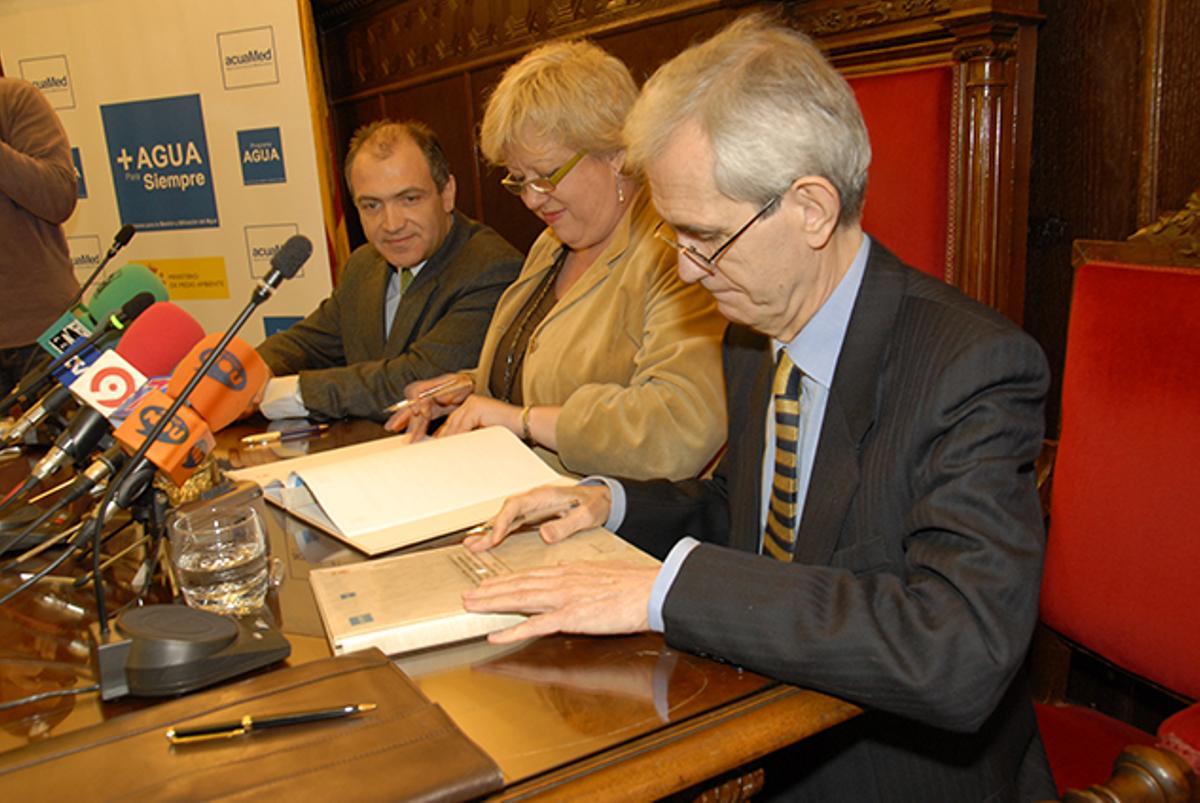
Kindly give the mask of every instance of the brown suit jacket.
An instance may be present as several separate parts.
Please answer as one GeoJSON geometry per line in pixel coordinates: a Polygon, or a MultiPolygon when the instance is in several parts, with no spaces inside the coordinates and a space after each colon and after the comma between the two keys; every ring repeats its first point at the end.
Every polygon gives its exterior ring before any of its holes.
{"type": "Polygon", "coordinates": [[[304,320],[264,341],[257,349],[276,375],[298,373],[303,403],[313,413],[332,418],[351,416],[384,419],[383,408],[404,397],[404,388],[409,382],[475,366],[497,299],[521,269],[521,255],[493,230],[455,211],[454,225],[439,250],[427,261],[401,299],[390,334],[385,339],[383,306],[391,267],[374,247],[366,243],[353,252],[332,295],[304,320]]]}

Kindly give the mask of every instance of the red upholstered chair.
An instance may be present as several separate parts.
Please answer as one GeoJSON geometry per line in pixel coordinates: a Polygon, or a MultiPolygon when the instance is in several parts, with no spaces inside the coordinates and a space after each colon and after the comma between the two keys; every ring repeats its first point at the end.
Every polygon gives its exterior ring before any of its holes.
{"type": "MultiPolygon", "coordinates": [[[[1200,698],[1200,616],[1196,605],[1200,584],[1200,268],[1136,264],[1077,257],[1064,375],[1062,425],[1051,488],[1050,523],[1041,604],[1042,625],[1068,643],[1174,697],[1181,707],[1200,698]]],[[[1200,707],[1193,706],[1163,723],[1157,736],[1085,707],[1049,700],[1037,706],[1039,723],[1060,793],[1103,783],[1123,749],[1133,744],[1112,784],[1122,793],[1095,790],[1074,800],[1187,800],[1187,757],[1194,761],[1200,740],[1200,707]],[[1156,743],[1170,752],[1153,752],[1156,743]]],[[[1034,666],[1047,655],[1044,629],[1034,666]]]]}

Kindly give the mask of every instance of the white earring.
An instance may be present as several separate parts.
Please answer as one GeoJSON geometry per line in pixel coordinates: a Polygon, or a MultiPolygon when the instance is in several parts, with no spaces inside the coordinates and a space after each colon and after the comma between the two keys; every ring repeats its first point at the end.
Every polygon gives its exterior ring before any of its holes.
{"type": "Polygon", "coordinates": [[[619,203],[625,203],[625,198],[622,183],[619,176],[618,176],[616,184],[617,184],[617,197],[619,203]]]}

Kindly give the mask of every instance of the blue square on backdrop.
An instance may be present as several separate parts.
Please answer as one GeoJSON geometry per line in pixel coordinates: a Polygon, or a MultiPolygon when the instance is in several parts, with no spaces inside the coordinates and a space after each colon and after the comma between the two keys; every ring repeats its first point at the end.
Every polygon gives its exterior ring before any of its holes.
{"type": "Polygon", "coordinates": [[[139,230],[161,230],[215,227],[219,226],[200,96],[191,95],[135,101],[101,106],[107,149],[122,223],[135,225],[139,230]]]}
{"type": "Polygon", "coordinates": [[[286,183],[286,175],[280,131],[278,127],[237,131],[239,158],[242,170],[244,185],[286,183]]]}
{"type": "Polygon", "coordinates": [[[80,151],[78,147],[72,147],[71,150],[77,182],[77,197],[85,200],[88,196],[86,182],[82,166],[80,151]]]}
{"type": "Polygon", "coordinates": [[[289,328],[298,321],[302,320],[302,316],[264,316],[263,321],[265,336],[268,337],[278,332],[284,331],[289,328]]]}

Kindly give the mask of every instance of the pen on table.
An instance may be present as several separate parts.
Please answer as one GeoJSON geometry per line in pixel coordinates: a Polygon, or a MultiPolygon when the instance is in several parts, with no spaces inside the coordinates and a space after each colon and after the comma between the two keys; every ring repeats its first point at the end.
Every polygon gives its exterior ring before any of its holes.
{"type": "Polygon", "coordinates": [[[429,388],[419,393],[413,399],[404,399],[385,408],[384,413],[393,414],[408,407],[415,401],[430,398],[440,394],[470,387],[473,383],[471,379],[459,375],[452,379],[429,388]]]}
{"type": "Polygon", "coordinates": [[[166,732],[167,739],[173,744],[181,744],[225,738],[232,738],[261,730],[340,718],[371,711],[378,707],[373,703],[361,703],[341,706],[328,709],[305,711],[257,718],[247,715],[236,721],[187,728],[173,727],[166,732]]]}
{"type": "MultiPolygon", "coordinates": [[[[513,522],[512,531],[531,524],[540,524],[562,516],[580,505],[580,501],[576,498],[567,502],[518,516],[513,522]]],[[[491,531],[494,527],[492,520],[468,529],[464,536],[479,536],[491,531]]]]}
{"type": "Polygon", "coordinates": [[[271,431],[244,436],[241,440],[244,445],[261,445],[310,437],[323,432],[329,428],[329,424],[320,424],[308,427],[283,431],[271,431]]]}

